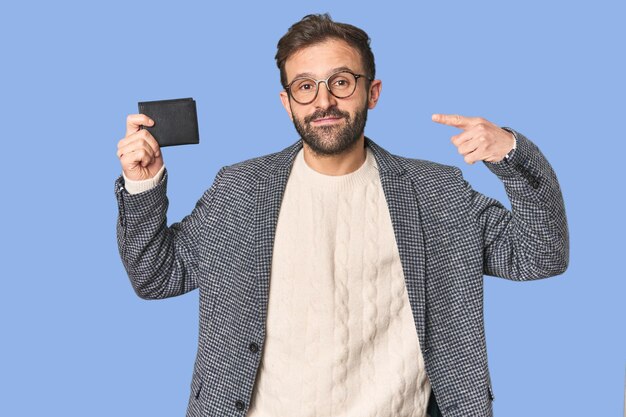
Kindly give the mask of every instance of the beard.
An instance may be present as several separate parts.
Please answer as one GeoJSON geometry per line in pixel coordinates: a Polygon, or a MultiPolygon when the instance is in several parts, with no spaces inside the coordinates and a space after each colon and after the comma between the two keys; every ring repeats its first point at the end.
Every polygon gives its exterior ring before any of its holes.
{"type": "Polygon", "coordinates": [[[353,147],[357,142],[364,130],[367,118],[367,104],[364,107],[356,112],[353,119],[348,112],[342,111],[335,107],[332,107],[326,110],[319,110],[310,115],[305,117],[303,121],[294,114],[293,121],[295,128],[303,140],[311,149],[315,154],[327,156],[339,154],[353,147]],[[345,119],[344,125],[325,125],[314,127],[311,124],[313,120],[328,117],[336,117],[345,119]]]}

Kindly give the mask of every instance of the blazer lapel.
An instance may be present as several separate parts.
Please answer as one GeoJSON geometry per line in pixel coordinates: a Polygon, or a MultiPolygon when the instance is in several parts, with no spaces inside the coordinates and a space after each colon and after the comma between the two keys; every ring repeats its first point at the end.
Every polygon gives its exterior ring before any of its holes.
{"type": "Polygon", "coordinates": [[[425,270],[425,259],[423,235],[421,226],[416,187],[404,167],[400,164],[399,159],[366,137],[366,142],[371,148],[378,164],[381,183],[387,203],[402,266],[409,300],[421,348],[425,350],[425,282],[424,278],[425,270]]]}
{"type": "MultiPolygon", "coordinates": [[[[422,349],[424,349],[425,329],[424,245],[421,227],[416,190],[405,169],[396,158],[366,136],[365,141],[372,150],[379,168],[381,183],[387,202],[402,265],[409,299],[417,332],[422,349]]],[[[275,154],[267,171],[257,182],[255,212],[255,243],[256,277],[259,306],[264,334],[266,325],[273,246],[280,207],[293,162],[295,157],[303,145],[299,139],[294,144],[275,154]]]]}
{"type": "Polygon", "coordinates": [[[265,174],[260,177],[257,183],[256,193],[254,239],[257,291],[260,315],[264,336],[266,321],[273,248],[277,222],[283,195],[295,157],[302,146],[301,139],[293,144],[276,154],[270,161],[265,174]]]}

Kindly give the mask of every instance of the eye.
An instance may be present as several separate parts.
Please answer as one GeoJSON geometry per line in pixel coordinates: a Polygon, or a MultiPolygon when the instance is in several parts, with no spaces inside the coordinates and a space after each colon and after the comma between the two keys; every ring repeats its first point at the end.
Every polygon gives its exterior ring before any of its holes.
{"type": "Polygon", "coordinates": [[[333,88],[333,90],[340,91],[344,91],[350,89],[352,84],[348,74],[342,73],[340,73],[332,78],[331,81],[331,88],[333,88]]]}
{"type": "Polygon", "coordinates": [[[294,83],[293,88],[296,90],[304,92],[314,91],[315,89],[315,82],[309,79],[303,79],[294,83]]]}

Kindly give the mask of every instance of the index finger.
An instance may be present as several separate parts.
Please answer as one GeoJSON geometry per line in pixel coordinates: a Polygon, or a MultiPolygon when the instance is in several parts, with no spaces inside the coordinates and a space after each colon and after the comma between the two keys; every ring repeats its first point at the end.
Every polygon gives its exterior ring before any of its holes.
{"type": "Polygon", "coordinates": [[[154,123],[154,121],[144,114],[130,114],[127,116],[126,129],[126,136],[127,136],[138,131],[141,125],[148,126],[152,126],[154,123]]]}
{"type": "Polygon", "coordinates": [[[463,129],[466,129],[478,123],[477,118],[473,117],[468,117],[459,115],[439,114],[433,114],[431,119],[435,122],[463,129]]]}

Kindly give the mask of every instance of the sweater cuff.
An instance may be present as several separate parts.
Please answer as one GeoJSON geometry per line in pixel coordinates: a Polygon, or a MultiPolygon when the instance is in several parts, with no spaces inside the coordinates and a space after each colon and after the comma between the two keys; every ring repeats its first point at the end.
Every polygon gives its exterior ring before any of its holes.
{"type": "Polygon", "coordinates": [[[154,177],[144,180],[134,180],[128,179],[122,171],[122,175],[124,180],[124,187],[129,194],[137,194],[151,189],[155,187],[160,181],[162,179],[165,168],[164,164],[154,177]]]}

